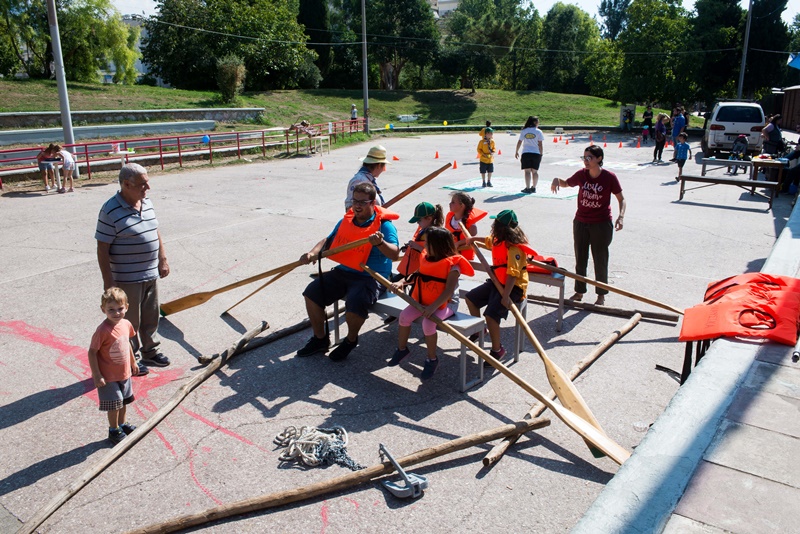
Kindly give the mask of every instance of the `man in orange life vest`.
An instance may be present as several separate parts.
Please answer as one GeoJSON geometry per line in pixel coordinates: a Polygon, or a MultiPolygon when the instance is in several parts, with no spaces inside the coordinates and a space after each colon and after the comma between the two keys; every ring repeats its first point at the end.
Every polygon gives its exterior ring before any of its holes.
{"type": "Polygon", "coordinates": [[[353,189],[353,206],[337,224],[332,233],[300,257],[299,261],[306,264],[324,248],[331,249],[367,237],[370,243],[329,257],[340,264],[310,283],[303,294],[309,319],[314,333],[305,346],[297,352],[297,356],[309,356],[313,354],[327,352],[330,346],[330,338],[325,329],[326,320],[324,307],[339,299],[345,298],[348,334],[339,346],[330,353],[329,358],[334,361],[343,361],[357,345],[359,331],[368,316],[368,310],[383,290],[381,285],[358,266],[363,263],[387,278],[391,275],[392,262],[399,258],[399,241],[396,229],[391,220],[398,219],[398,215],[375,205],[377,191],[370,183],[360,183],[353,189]]]}

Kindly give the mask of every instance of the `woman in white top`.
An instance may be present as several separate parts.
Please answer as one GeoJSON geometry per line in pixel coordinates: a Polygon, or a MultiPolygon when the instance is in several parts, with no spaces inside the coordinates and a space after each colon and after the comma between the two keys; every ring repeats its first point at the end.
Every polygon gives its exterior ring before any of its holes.
{"type": "Polygon", "coordinates": [[[533,116],[529,116],[520,134],[516,149],[515,159],[520,159],[520,147],[522,147],[521,167],[524,172],[525,182],[526,187],[522,191],[522,193],[531,194],[536,192],[536,186],[538,182],[538,170],[540,165],[543,152],[543,145],[544,137],[542,132],[538,127],[539,121],[538,117],[533,116]]]}

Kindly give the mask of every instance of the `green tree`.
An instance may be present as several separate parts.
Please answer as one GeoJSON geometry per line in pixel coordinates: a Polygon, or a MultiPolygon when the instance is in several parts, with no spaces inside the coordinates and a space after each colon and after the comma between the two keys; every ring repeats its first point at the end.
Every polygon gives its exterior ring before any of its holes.
{"type": "Polygon", "coordinates": [[[331,45],[332,39],[329,11],[329,5],[327,0],[299,0],[299,7],[298,22],[304,26],[305,32],[309,39],[308,48],[316,52],[318,57],[315,62],[323,78],[329,74],[333,59],[333,54],[331,45]]]}
{"type": "Polygon", "coordinates": [[[7,77],[13,77],[21,66],[21,62],[13,50],[20,48],[17,36],[13,33],[5,18],[0,18],[0,75],[7,77]]]}
{"type": "Polygon", "coordinates": [[[319,80],[318,70],[312,65],[317,55],[305,47],[306,36],[297,21],[297,3],[278,0],[158,0],[158,14],[145,21],[148,36],[144,40],[143,59],[153,74],[180,88],[215,89],[216,59],[233,53],[243,59],[248,73],[248,85],[251,90],[277,88],[290,88],[314,86],[319,80]],[[193,28],[186,28],[188,20],[193,28]]]}
{"type": "Polygon", "coordinates": [[[604,19],[603,30],[604,28],[604,36],[612,41],[616,39],[618,35],[625,27],[627,20],[627,10],[630,5],[631,0],[602,0],[597,13],[604,19]]]}
{"type": "Polygon", "coordinates": [[[696,13],[692,20],[692,31],[696,48],[705,52],[697,57],[698,67],[696,71],[698,78],[695,82],[698,98],[706,103],[709,109],[717,98],[734,96],[740,65],[742,41],[741,37],[745,13],[737,0],[697,0],[695,4],[696,13]],[[739,53],[725,49],[735,48],[739,53]],[[719,52],[712,50],[725,50],[719,52]]]}
{"type": "Polygon", "coordinates": [[[541,88],[542,55],[538,50],[541,46],[542,30],[543,22],[536,9],[531,7],[520,12],[516,18],[517,36],[511,49],[500,61],[498,67],[498,80],[502,88],[516,90],[541,88]]]}
{"type": "Polygon", "coordinates": [[[355,89],[362,87],[362,68],[361,21],[360,0],[331,0],[329,15],[331,34],[331,43],[332,63],[327,74],[321,82],[322,86],[330,88],[355,89]]]}
{"type": "Polygon", "coordinates": [[[697,54],[685,53],[696,47],[691,37],[691,25],[686,13],[677,3],[681,0],[633,0],[628,10],[628,23],[617,39],[618,46],[625,54],[620,80],[620,100],[627,102],[658,101],[663,103],[692,100],[696,89],[693,83],[697,54]]]}
{"type": "Polygon", "coordinates": [[[787,73],[787,68],[786,64],[787,54],[782,54],[763,51],[788,51],[790,44],[789,30],[781,17],[787,6],[787,0],[754,0],[744,85],[745,93],[750,96],[759,98],[769,93],[770,88],[781,85],[787,73]]]}
{"type": "Polygon", "coordinates": [[[623,56],[615,42],[609,39],[599,39],[591,48],[591,52],[584,58],[585,68],[587,72],[586,81],[589,87],[589,94],[615,101],[619,100],[619,84],[624,63],[623,56]]]}
{"type": "Polygon", "coordinates": [[[589,90],[586,81],[585,55],[589,50],[591,44],[596,43],[599,38],[599,30],[596,23],[587,13],[576,6],[557,2],[546,15],[543,26],[543,46],[547,49],[544,58],[542,75],[546,90],[558,92],[586,94],[589,90]]]}
{"type": "MultiPolygon", "coordinates": [[[[137,28],[133,28],[124,23],[119,13],[108,0],[62,0],[56,3],[66,78],[70,80],[94,82],[98,81],[99,71],[107,69],[113,64],[117,67],[116,81],[132,83],[137,79],[134,64],[138,56],[136,45],[139,33],[137,28]]],[[[1,15],[10,36],[8,44],[17,61],[30,78],[48,78],[52,76],[51,67],[53,60],[45,0],[0,0],[1,15]]]]}
{"type": "Polygon", "coordinates": [[[380,85],[382,89],[393,90],[398,88],[400,73],[407,63],[412,62],[417,65],[422,66],[431,64],[437,56],[438,51],[439,33],[428,0],[374,0],[367,4],[367,23],[368,33],[372,35],[369,46],[369,54],[380,64],[380,85]]]}
{"type": "Polygon", "coordinates": [[[793,21],[789,28],[790,44],[790,50],[794,53],[800,52],[800,12],[794,16],[793,21]]]}

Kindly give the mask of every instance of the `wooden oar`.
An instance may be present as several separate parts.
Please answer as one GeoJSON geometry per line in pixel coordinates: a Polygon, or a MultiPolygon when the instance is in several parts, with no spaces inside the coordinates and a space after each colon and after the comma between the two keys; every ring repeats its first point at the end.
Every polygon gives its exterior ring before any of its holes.
{"type": "Polygon", "coordinates": [[[567,277],[580,281],[632,298],[672,312],[681,315],[685,314],[682,310],[660,302],[598,281],[570,272],[565,269],[537,261],[529,258],[528,263],[535,266],[546,269],[552,272],[561,274],[567,277]]]}
{"type": "Polygon", "coordinates": [[[229,312],[232,309],[251,297],[273,283],[278,280],[282,277],[290,273],[294,269],[290,269],[282,272],[278,274],[257,289],[249,294],[245,297],[224,311],[222,315],[229,312]]]}
{"type": "MultiPolygon", "coordinates": [[[[442,330],[448,333],[477,354],[492,366],[541,402],[569,427],[587,441],[599,449],[620,465],[630,456],[629,452],[585,420],[564,407],[554,404],[539,391],[523,379],[447,323],[432,314],[430,319],[436,323],[442,330]]],[[[388,289],[391,288],[391,283],[382,276],[363,264],[360,266],[388,289]]],[[[410,305],[420,311],[424,311],[424,307],[402,291],[396,294],[410,305]]]]}
{"type": "MultiPolygon", "coordinates": [[[[510,309],[519,324],[523,329],[543,362],[549,383],[563,406],[588,422],[598,430],[604,433],[601,426],[580,394],[574,384],[562,369],[549,358],[535,335],[530,328],[526,320],[514,303],[510,301],[510,309]]],[[[504,287],[500,283],[491,267],[478,247],[473,243],[473,250],[498,291],[503,295],[504,287]]],[[[596,455],[598,451],[590,446],[590,450],[596,455]]],[[[466,227],[460,222],[462,231],[466,232],[466,227]]]]}
{"type": "Polygon", "coordinates": [[[452,166],[453,165],[449,163],[423,178],[394,197],[381,206],[387,208],[404,198],[408,195],[427,183],[452,166]]]}
{"type": "MultiPolygon", "coordinates": [[[[185,296],[175,300],[160,305],[162,317],[188,309],[201,304],[209,300],[214,296],[286,271],[289,271],[303,264],[299,260],[294,262],[272,269],[262,273],[222,287],[212,291],[201,292],[185,296]]],[[[367,244],[369,238],[364,238],[321,253],[319,257],[326,257],[367,244]]],[[[320,258],[314,258],[313,262],[320,258]]]]}

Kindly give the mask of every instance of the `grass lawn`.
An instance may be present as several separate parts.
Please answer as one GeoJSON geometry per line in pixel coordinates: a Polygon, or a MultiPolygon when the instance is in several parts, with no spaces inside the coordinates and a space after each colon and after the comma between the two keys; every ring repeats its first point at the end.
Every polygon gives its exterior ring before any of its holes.
{"type": "MultiPolygon", "coordinates": [[[[539,116],[542,125],[575,125],[608,126],[618,124],[619,108],[608,100],[589,96],[527,91],[478,90],[474,95],[466,90],[444,90],[428,91],[369,91],[372,128],[391,123],[399,126],[398,115],[415,114],[422,116],[415,124],[438,125],[445,121],[452,125],[477,125],[489,120],[498,125],[522,125],[530,114],[539,116]]],[[[247,93],[240,98],[239,107],[264,107],[263,126],[285,126],[303,119],[316,123],[348,119],[351,104],[356,103],[360,117],[363,113],[363,98],[360,90],[294,90],[247,93]]],[[[217,107],[227,107],[220,103],[216,92],[169,89],[138,85],[132,86],[101,84],[68,83],[71,111],[115,109],[163,109],[217,107]]],[[[58,111],[58,96],[55,81],[29,80],[0,80],[0,112],[58,111]]],[[[692,126],[701,126],[702,120],[693,117],[692,126]]],[[[637,109],[637,120],[641,117],[644,107],[637,109]]]]}

